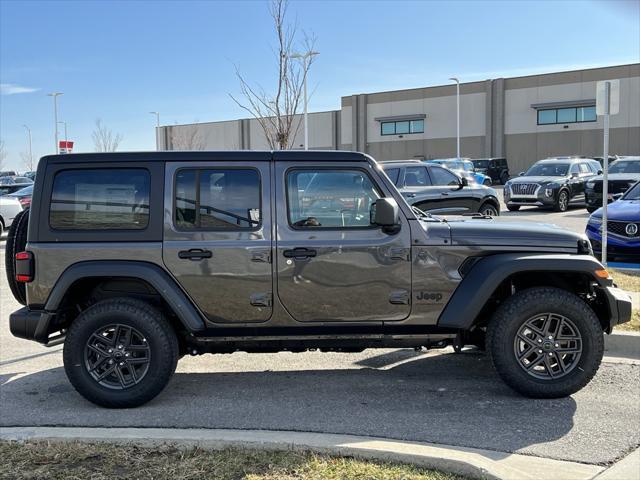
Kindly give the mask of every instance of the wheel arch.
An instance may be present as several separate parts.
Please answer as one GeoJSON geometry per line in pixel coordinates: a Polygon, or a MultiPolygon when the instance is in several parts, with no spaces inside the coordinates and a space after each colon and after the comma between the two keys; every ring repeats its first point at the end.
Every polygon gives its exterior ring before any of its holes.
{"type": "Polygon", "coordinates": [[[506,298],[521,290],[532,287],[547,286],[563,289],[584,297],[589,300],[589,305],[597,315],[605,331],[610,331],[611,325],[617,323],[617,310],[613,311],[603,290],[612,285],[611,279],[602,279],[595,276],[595,271],[604,268],[595,258],[587,255],[555,254],[546,255],[513,253],[515,254],[497,254],[479,258],[464,277],[457,288],[438,319],[438,326],[466,330],[485,325],[496,307],[506,298]]]}
{"type": "Polygon", "coordinates": [[[204,321],[190,299],[164,269],[152,263],[129,261],[88,261],[75,264],[67,268],[60,277],[48,297],[44,309],[48,312],[78,311],[82,309],[78,302],[90,304],[105,298],[124,296],[122,292],[155,303],[159,302],[180,324],[175,327],[181,327],[189,332],[196,332],[205,329],[204,321]]]}

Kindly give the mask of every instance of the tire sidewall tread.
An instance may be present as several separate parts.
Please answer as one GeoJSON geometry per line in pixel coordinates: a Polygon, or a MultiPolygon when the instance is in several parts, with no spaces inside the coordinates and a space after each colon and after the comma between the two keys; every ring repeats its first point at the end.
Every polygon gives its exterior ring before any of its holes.
{"type": "Polygon", "coordinates": [[[168,383],[176,367],[178,359],[178,342],[174,330],[159,311],[147,303],[139,300],[124,297],[100,301],[93,305],[79,315],[71,325],[66,336],[63,352],[64,368],[69,380],[77,391],[88,400],[98,405],[109,408],[126,408],[139,406],[149,401],[159,394],[168,383]],[[120,323],[132,326],[144,334],[149,343],[151,358],[149,369],[140,383],[123,390],[113,390],[100,385],[91,377],[84,364],[84,354],[87,337],[98,329],[112,323],[120,323]]]}
{"type": "Polygon", "coordinates": [[[494,366],[501,377],[509,386],[523,395],[535,398],[559,398],[568,396],[578,391],[590,382],[599,368],[604,352],[604,334],[601,324],[592,309],[581,299],[572,293],[558,288],[548,287],[536,287],[521,291],[509,298],[497,309],[489,323],[487,334],[487,347],[494,366]],[[536,379],[525,372],[518,363],[513,351],[513,340],[518,330],[525,321],[537,314],[546,312],[557,313],[567,316],[576,326],[582,335],[582,353],[577,365],[568,375],[554,380],[536,379]]]}

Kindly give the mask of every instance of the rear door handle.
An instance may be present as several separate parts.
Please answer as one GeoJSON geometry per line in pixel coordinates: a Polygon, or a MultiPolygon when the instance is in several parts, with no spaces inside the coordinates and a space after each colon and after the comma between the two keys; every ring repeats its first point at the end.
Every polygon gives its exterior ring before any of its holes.
{"type": "Polygon", "coordinates": [[[317,256],[317,251],[312,249],[302,248],[298,247],[290,250],[284,250],[283,253],[284,257],[288,258],[301,259],[313,257],[317,256]]]}
{"type": "Polygon", "coordinates": [[[199,260],[212,257],[212,253],[210,250],[200,249],[190,249],[177,252],[180,259],[199,260]]]}

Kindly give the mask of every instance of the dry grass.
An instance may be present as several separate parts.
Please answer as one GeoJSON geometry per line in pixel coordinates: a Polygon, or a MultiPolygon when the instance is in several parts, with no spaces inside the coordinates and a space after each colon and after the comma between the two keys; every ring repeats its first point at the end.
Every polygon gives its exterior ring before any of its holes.
{"type": "Polygon", "coordinates": [[[65,442],[0,442],[0,479],[51,479],[70,480],[90,478],[94,480],[105,480],[114,478],[168,480],[207,479],[226,480],[322,480],[366,479],[371,480],[464,480],[460,477],[405,465],[381,463],[317,455],[309,452],[276,452],[235,449],[212,451],[195,448],[182,450],[171,447],[147,448],[132,446],[95,443],[65,442]]]}
{"type": "MultiPolygon", "coordinates": [[[[615,283],[621,288],[629,292],[640,292],[640,273],[630,273],[617,270],[612,270],[610,273],[613,278],[615,283]]],[[[632,311],[632,318],[630,322],[615,327],[616,329],[625,330],[640,331],[640,309],[636,308],[632,311]]]]}

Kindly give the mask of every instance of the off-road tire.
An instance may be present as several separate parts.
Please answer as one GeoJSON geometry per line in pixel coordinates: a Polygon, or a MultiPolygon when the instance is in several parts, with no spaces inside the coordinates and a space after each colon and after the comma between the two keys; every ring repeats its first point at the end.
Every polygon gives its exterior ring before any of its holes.
{"type": "Polygon", "coordinates": [[[93,305],[79,315],[71,324],[64,343],[63,359],[66,374],[74,388],[86,399],[98,405],[109,408],[127,408],[139,406],[151,400],[161,392],[169,381],[176,368],[179,352],[178,341],[172,326],[157,309],[145,302],[129,298],[116,298],[101,301],[93,305]],[[119,390],[110,389],[102,385],[92,377],[85,364],[85,349],[88,339],[101,328],[116,323],[132,327],[143,334],[149,347],[150,358],[148,370],[140,382],[130,387],[119,390]]]}
{"type": "Polygon", "coordinates": [[[9,287],[15,299],[22,305],[26,305],[26,284],[17,282],[15,278],[15,254],[25,250],[27,239],[27,233],[29,214],[29,209],[25,209],[17,214],[10,227],[7,235],[5,251],[5,270],[9,287]]]}
{"type": "Polygon", "coordinates": [[[554,211],[559,212],[564,212],[568,210],[569,206],[570,199],[568,191],[563,189],[559,191],[557,200],[554,205],[554,211]],[[563,197],[567,201],[562,201],[563,197]]]}
{"type": "Polygon", "coordinates": [[[495,216],[499,216],[499,214],[498,210],[495,206],[495,205],[490,202],[484,202],[479,209],[479,213],[485,215],[495,216]],[[491,211],[491,213],[488,212],[491,211]]]}
{"type": "Polygon", "coordinates": [[[514,211],[518,211],[520,210],[520,206],[518,205],[514,205],[516,206],[507,206],[507,208],[508,210],[513,212],[514,211]]]}
{"type": "Polygon", "coordinates": [[[604,342],[602,326],[592,309],[582,299],[567,291],[550,287],[535,287],[518,292],[500,305],[489,322],[487,334],[487,348],[498,373],[506,384],[523,395],[534,398],[559,398],[568,396],[582,389],[595,375],[600,365],[604,349],[604,342]],[[539,379],[532,376],[520,366],[514,350],[514,340],[520,327],[530,318],[546,312],[556,313],[569,318],[579,331],[582,338],[582,351],[575,367],[564,376],[554,379],[539,379]]]}

